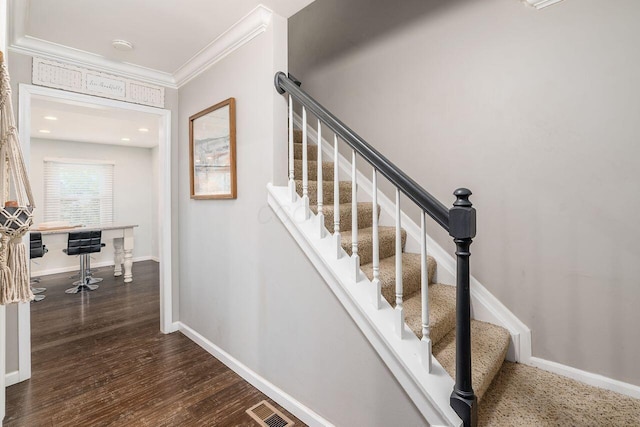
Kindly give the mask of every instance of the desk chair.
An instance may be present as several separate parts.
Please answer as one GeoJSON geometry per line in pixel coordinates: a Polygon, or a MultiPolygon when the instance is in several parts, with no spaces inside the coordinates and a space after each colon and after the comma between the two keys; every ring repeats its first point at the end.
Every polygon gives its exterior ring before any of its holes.
{"type": "MultiPolygon", "coordinates": [[[[30,232],[30,259],[39,258],[44,256],[48,251],[42,240],[42,234],[39,232],[30,232]]],[[[35,296],[33,302],[37,302],[43,300],[45,297],[45,295],[37,295],[46,291],[46,288],[33,287],[33,285],[40,282],[40,278],[33,278],[29,281],[32,288],[32,292],[35,296]]]]}
{"type": "Polygon", "coordinates": [[[88,291],[92,291],[100,287],[96,284],[104,279],[98,278],[94,278],[87,274],[88,268],[90,264],[90,255],[93,253],[98,253],[105,244],[101,242],[101,231],[75,231],[68,233],[68,244],[67,249],[62,250],[69,256],[80,256],[80,280],[73,282],[74,287],[67,289],[65,292],[69,294],[74,294],[84,290],[88,291]]]}

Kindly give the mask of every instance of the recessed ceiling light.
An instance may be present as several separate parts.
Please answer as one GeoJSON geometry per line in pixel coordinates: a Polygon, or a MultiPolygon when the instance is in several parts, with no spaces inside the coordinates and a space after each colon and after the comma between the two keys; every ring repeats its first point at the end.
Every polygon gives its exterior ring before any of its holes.
{"type": "Polygon", "coordinates": [[[130,138],[124,137],[120,139],[122,140],[120,141],[130,141],[130,138]]]}
{"type": "Polygon", "coordinates": [[[51,131],[46,129],[42,129],[38,131],[41,133],[49,134],[51,131]]]}
{"type": "Polygon", "coordinates": [[[58,118],[54,116],[44,116],[44,119],[47,120],[54,121],[58,120],[58,118]]]}
{"type": "Polygon", "coordinates": [[[123,51],[129,51],[133,50],[133,44],[125,40],[117,39],[112,41],[112,45],[116,50],[123,51]]]}
{"type": "Polygon", "coordinates": [[[145,133],[149,131],[149,129],[147,128],[142,127],[137,130],[140,132],[145,132],[145,133]]]}

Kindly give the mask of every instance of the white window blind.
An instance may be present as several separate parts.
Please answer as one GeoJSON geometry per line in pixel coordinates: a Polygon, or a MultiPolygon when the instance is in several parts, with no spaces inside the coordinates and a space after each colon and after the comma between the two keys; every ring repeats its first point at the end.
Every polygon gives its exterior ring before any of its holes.
{"type": "Polygon", "coordinates": [[[112,223],[114,207],[113,198],[114,163],[104,162],[95,162],[87,160],[45,159],[44,164],[45,195],[44,208],[44,222],[64,221],[73,225],[80,224],[89,226],[112,223]]]}

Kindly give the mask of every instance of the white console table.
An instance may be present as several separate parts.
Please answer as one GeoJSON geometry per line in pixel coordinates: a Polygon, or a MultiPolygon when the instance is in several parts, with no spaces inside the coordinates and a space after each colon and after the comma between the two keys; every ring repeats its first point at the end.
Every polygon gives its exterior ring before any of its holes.
{"type": "Polygon", "coordinates": [[[118,276],[122,275],[124,269],[124,282],[129,283],[133,281],[132,272],[132,260],[134,244],[134,236],[133,229],[139,226],[136,224],[132,225],[110,224],[108,225],[57,229],[31,230],[41,232],[43,236],[47,235],[64,234],[75,231],[109,231],[108,235],[113,238],[114,252],[114,276],[118,276]]]}

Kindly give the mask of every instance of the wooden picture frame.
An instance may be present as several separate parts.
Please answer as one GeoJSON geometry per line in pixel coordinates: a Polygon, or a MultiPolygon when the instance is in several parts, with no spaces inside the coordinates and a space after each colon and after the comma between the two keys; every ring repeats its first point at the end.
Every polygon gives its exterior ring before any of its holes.
{"type": "Polygon", "coordinates": [[[230,98],[193,115],[189,119],[190,187],[191,199],[237,199],[236,185],[237,181],[236,170],[236,138],[235,115],[235,98],[230,98]]]}

